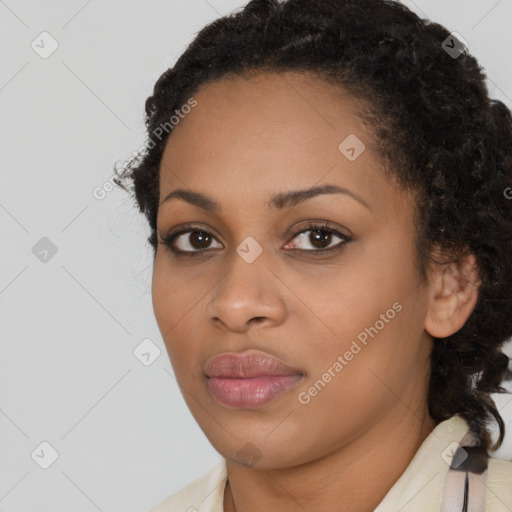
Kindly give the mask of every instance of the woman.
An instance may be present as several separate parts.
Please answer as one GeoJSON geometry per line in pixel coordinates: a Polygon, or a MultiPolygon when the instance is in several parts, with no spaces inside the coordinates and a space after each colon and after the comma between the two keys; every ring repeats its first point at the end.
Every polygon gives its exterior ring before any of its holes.
{"type": "Polygon", "coordinates": [[[202,477],[155,507],[152,511],[251,512],[266,511],[499,511],[512,510],[512,463],[487,457],[503,440],[505,425],[489,393],[496,392],[509,362],[500,347],[512,334],[512,200],[512,116],[503,103],[488,98],[483,71],[462,43],[442,26],[421,19],[399,3],[385,0],[253,0],[241,11],[217,20],[203,29],[173,67],[162,74],[146,104],[148,137],[145,153],[136,157],[117,183],[126,188],[129,181],[139,208],[149,221],[154,259],[152,294],[155,315],[177,379],[191,413],[223,460],[202,477]],[[500,438],[493,444],[487,427],[497,421],[500,438]]]}

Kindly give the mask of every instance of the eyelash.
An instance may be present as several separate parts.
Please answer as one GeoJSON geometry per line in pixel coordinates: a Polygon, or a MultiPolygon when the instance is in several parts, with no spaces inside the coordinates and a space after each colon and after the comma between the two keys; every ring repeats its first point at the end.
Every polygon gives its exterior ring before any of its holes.
{"type": "MultiPolygon", "coordinates": [[[[340,238],[342,241],[337,243],[335,246],[323,249],[312,250],[298,249],[291,249],[299,252],[312,253],[319,256],[328,253],[342,250],[344,245],[352,240],[352,238],[332,228],[330,228],[324,223],[316,224],[310,223],[306,229],[303,229],[294,234],[291,240],[295,239],[300,234],[310,231],[318,231],[327,232],[340,238]]],[[[185,251],[175,248],[173,245],[177,237],[183,234],[196,232],[208,234],[213,237],[207,230],[194,228],[194,226],[186,226],[181,229],[165,236],[160,243],[166,246],[178,257],[196,257],[212,250],[207,249],[191,251],[185,251]]]]}

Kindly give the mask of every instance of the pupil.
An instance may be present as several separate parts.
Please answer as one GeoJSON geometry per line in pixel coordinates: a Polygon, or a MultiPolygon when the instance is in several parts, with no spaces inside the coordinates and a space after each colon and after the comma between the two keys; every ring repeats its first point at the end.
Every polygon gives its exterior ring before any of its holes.
{"type": "Polygon", "coordinates": [[[206,233],[202,232],[195,232],[190,235],[191,239],[191,244],[194,248],[199,249],[204,248],[203,245],[209,241],[209,237],[206,233]],[[195,243],[198,242],[197,244],[195,243]]]}
{"type": "Polygon", "coordinates": [[[314,245],[319,242],[320,242],[320,248],[324,248],[328,246],[330,243],[331,235],[332,234],[327,231],[318,230],[314,230],[311,232],[310,239],[311,243],[314,245]],[[320,234],[322,233],[326,234],[323,236],[320,234]]]}

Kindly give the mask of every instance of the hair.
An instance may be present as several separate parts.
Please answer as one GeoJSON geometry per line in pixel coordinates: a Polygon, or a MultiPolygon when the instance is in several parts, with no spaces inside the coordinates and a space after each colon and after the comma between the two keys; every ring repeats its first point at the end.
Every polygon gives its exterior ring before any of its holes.
{"type": "Polygon", "coordinates": [[[491,449],[500,448],[506,429],[490,393],[505,391],[500,385],[509,361],[500,349],[512,333],[512,112],[499,100],[489,99],[485,72],[465,47],[454,55],[444,49],[452,34],[442,25],[421,18],[400,3],[390,0],[252,0],[243,8],[210,23],[201,30],[176,62],[160,76],[145,103],[145,120],[148,137],[143,152],[133,158],[114,181],[132,194],[140,212],[146,216],[151,230],[148,240],[156,256],[158,242],[156,224],[159,200],[159,169],[166,141],[173,129],[161,129],[201,86],[220,79],[259,73],[292,71],[310,73],[363,101],[361,117],[370,123],[376,151],[385,163],[389,179],[417,194],[415,214],[417,266],[424,279],[430,263],[437,262],[434,249],[441,248],[456,261],[468,252],[476,255],[479,277],[478,300],[463,328],[446,338],[433,338],[428,396],[429,413],[437,423],[460,413],[488,452],[491,441],[489,423],[495,418],[500,434],[491,449]]]}

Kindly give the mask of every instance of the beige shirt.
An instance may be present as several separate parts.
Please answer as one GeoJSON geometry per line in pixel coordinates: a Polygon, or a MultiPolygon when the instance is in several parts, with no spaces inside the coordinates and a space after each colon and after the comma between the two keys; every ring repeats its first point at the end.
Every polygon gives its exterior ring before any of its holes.
{"type": "MultiPolygon", "coordinates": [[[[446,477],[456,446],[452,443],[458,443],[468,431],[467,423],[460,416],[456,415],[438,425],[424,441],[402,475],[395,483],[373,512],[435,512],[440,510],[446,477]]],[[[203,476],[169,497],[147,512],[223,512],[223,499],[227,476],[226,460],[222,460],[203,476]]],[[[512,462],[489,458],[486,500],[486,512],[512,512],[512,462]]]]}

